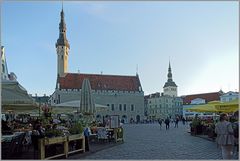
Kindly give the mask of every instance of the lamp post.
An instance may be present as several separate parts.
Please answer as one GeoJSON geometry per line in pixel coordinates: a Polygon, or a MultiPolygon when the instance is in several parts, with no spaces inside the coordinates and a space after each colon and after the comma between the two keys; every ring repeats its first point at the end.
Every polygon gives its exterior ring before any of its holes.
{"type": "Polygon", "coordinates": [[[40,101],[38,102],[38,97],[36,92],[36,101],[39,103],[39,119],[40,117],[41,109],[41,105],[40,101]]]}
{"type": "Polygon", "coordinates": [[[39,101],[39,117],[40,119],[41,107],[41,103],[39,101]]]}

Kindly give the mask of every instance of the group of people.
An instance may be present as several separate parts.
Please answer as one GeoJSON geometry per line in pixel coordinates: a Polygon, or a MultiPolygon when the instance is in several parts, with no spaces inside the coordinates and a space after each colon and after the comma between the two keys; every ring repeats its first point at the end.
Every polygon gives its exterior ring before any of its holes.
{"type": "MultiPolygon", "coordinates": [[[[162,124],[164,121],[166,128],[166,130],[169,130],[170,126],[171,121],[173,123],[174,121],[174,127],[177,128],[178,128],[178,124],[180,120],[180,119],[181,118],[177,117],[173,120],[174,119],[171,120],[168,116],[165,120],[163,119],[158,119],[158,122],[160,126],[160,130],[162,128],[162,124]]],[[[184,116],[181,120],[182,120],[183,124],[184,126],[185,124],[186,118],[185,120],[184,116]]]]}
{"type": "MultiPolygon", "coordinates": [[[[214,131],[217,135],[216,142],[219,148],[220,147],[221,148],[222,158],[225,159],[233,159],[234,147],[237,148],[234,150],[239,151],[239,144],[238,146],[239,140],[239,122],[237,121],[233,122],[230,120],[229,122],[229,119],[228,115],[223,113],[223,114],[220,115],[220,120],[215,124],[215,128],[214,131]]],[[[160,126],[160,130],[162,128],[162,124],[165,123],[166,130],[169,130],[170,124],[172,122],[174,122],[175,126],[173,127],[178,128],[178,124],[180,120],[177,116],[173,121],[168,117],[164,120],[165,119],[158,119],[158,122],[160,126]]],[[[181,120],[184,125],[187,119],[183,118],[181,120]]]]}

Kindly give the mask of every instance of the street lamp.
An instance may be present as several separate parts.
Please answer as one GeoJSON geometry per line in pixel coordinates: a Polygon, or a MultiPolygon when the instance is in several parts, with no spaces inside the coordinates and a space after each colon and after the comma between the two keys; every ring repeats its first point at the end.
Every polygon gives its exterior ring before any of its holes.
{"type": "Polygon", "coordinates": [[[39,103],[39,117],[40,117],[41,107],[40,100],[39,102],[38,101],[38,97],[36,92],[35,96],[36,94],[36,102],[37,102],[39,103]]]}

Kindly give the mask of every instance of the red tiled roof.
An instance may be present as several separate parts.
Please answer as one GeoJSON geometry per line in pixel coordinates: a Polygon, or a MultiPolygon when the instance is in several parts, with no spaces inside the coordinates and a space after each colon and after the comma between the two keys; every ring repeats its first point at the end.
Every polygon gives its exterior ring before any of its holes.
{"type": "Polygon", "coordinates": [[[216,101],[220,100],[221,93],[219,92],[214,92],[212,93],[208,93],[198,94],[190,95],[182,96],[183,100],[183,104],[190,104],[193,99],[200,98],[205,99],[206,103],[210,101],[216,101]]]}
{"type": "Polygon", "coordinates": [[[90,82],[91,85],[91,89],[96,90],[111,90],[130,91],[139,91],[139,87],[141,87],[140,81],[138,76],[122,76],[114,75],[110,75],[86,74],[72,73],[68,73],[63,77],[59,77],[58,81],[60,84],[60,88],[63,89],[81,89],[83,80],[84,78],[88,78],[90,82]]]}

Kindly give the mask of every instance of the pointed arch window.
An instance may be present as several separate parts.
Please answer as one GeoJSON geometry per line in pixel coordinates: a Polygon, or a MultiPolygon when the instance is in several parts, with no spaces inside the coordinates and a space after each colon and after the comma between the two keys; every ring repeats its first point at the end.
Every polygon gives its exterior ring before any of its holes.
{"type": "Polygon", "coordinates": [[[5,73],[5,67],[3,63],[2,66],[2,72],[5,73]]]}

